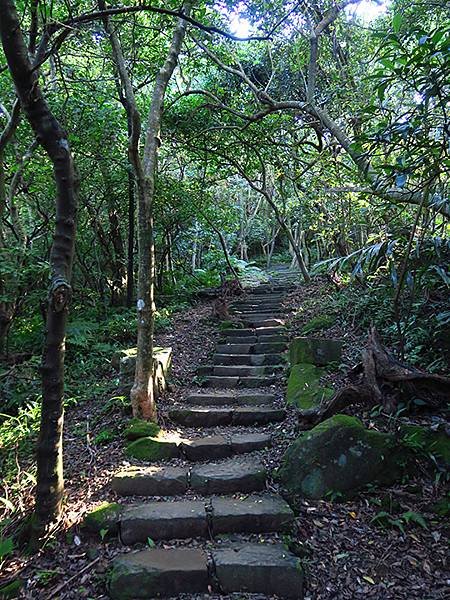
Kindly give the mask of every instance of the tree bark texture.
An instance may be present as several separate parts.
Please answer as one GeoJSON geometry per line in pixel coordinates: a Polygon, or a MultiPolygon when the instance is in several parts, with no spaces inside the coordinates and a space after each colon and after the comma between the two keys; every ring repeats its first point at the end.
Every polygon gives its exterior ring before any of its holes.
{"type": "Polygon", "coordinates": [[[71,276],[76,228],[77,185],[72,157],[66,134],[48,106],[39,87],[37,71],[33,69],[20,27],[19,18],[13,0],[0,0],[0,36],[8,65],[22,108],[34,131],[38,142],[43,146],[52,162],[57,192],[56,201],[56,220],[53,241],[50,254],[51,278],[48,299],[46,328],[41,370],[43,391],[41,421],[37,452],[37,472],[36,515],[38,524],[45,524],[54,520],[60,513],[64,487],[63,476],[62,437],[64,413],[63,401],[64,385],[64,365],[66,322],[71,295],[71,276]]]}

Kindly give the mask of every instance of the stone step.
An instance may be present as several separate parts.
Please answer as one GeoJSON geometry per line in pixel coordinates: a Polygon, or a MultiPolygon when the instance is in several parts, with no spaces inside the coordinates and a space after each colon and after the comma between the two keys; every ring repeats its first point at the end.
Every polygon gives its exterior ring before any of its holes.
{"type": "Polygon", "coordinates": [[[283,319],[286,315],[286,311],[276,308],[267,309],[259,307],[246,307],[244,308],[230,309],[230,313],[232,313],[234,318],[241,320],[245,318],[250,318],[254,316],[264,316],[267,318],[278,318],[283,319]]]}
{"type": "Polygon", "coordinates": [[[235,336],[243,337],[247,336],[249,337],[261,335],[268,335],[284,333],[286,332],[286,327],[278,325],[277,326],[263,327],[253,328],[231,329],[225,329],[221,331],[221,334],[226,337],[237,337],[235,336]]]}
{"type": "Polygon", "coordinates": [[[237,492],[247,493],[251,492],[264,490],[266,482],[267,473],[263,464],[255,460],[244,460],[240,458],[218,463],[209,463],[192,468],[190,475],[190,486],[193,491],[204,495],[211,494],[231,494],[237,492]]]}
{"type": "Polygon", "coordinates": [[[266,327],[278,326],[282,326],[286,323],[283,319],[275,318],[268,318],[256,317],[248,318],[248,317],[240,321],[247,327],[256,327],[260,325],[264,325],[266,327]]]}
{"type": "Polygon", "coordinates": [[[264,490],[267,474],[263,464],[256,460],[244,459],[240,457],[219,463],[209,463],[192,468],[191,470],[187,467],[130,467],[123,469],[114,475],[111,483],[113,491],[122,496],[173,496],[182,495],[189,489],[201,494],[231,494],[237,492],[245,493],[264,490]]]}
{"type": "Polygon", "coordinates": [[[181,594],[188,593],[199,593],[208,591],[208,571],[206,554],[202,550],[185,548],[159,549],[154,548],[121,555],[114,559],[108,581],[108,587],[109,595],[112,600],[126,600],[131,599],[138,600],[156,597],[177,597],[181,594]]]}
{"type": "Polygon", "coordinates": [[[173,409],[169,411],[169,418],[178,424],[190,427],[209,427],[230,425],[268,424],[266,423],[281,421],[285,416],[285,411],[282,409],[263,407],[211,408],[200,407],[198,408],[189,408],[173,409]]]}
{"type": "Polygon", "coordinates": [[[209,376],[205,378],[204,383],[205,387],[209,387],[221,389],[234,388],[240,387],[253,389],[261,387],[266,387],[275,384],[277,381],[277,377],[270,377],[266,376],[262,377],[255,376],[253,377],[209,376]]]}
{"type": "Polygon", "coordinates": [[[191,439],[183,444],[183,452],[185,457],[191,461],[196,461],[213,460],[231,457],[233,455],[243,454],[264,449],[271,445],[271,435],[263,433],[247,433],[245,434],[234,434],[230,436],[225,436],[217,435],[191,439]]]}
{"type": "Polygon", "coordinates": [[[264,295],[271,298],[278,297],[283,297],[296,286],[284,285],[279,285],[277,286],[264,286],[266,287],[261,286],[256,288],[252,291],[252,295],[256,296],[260,296],[264,295]]]}
{"type": "Polygon", "coordinates": [[[218,376],[227,376],[248,377],[272,375],[284,369],[284,365],[280,364],[264,365],[240,365],[213,365],[211,375],[218,376]]]}
{"type": "Polygon", "coordinates": [[[271,365],[280,365],[284,359],[283,355],[279,353],[273,354],[220,354],[218,353],[213,355],[213,363],[216,365],[250,365],[254,366],[271,365]]]}
{"type": "Polygon", "coordinates": [[[213,591],[226,594],[238,593],[243,594],[251,593],[270,597],[274,596],[291,600],[303,600],[303,574],[300,560],[280,544],[268,544],[239,542],[213,547],[211,551],[211,564],[208,565],[207,555],[202,549],[176,548],[161,549],[157,548],[119,555],[113,560],[108,577],[108,590],[112,600],[123,600],[127,598],[142,599],[158,597],[180,597],[186,593],[208,595],[213,591]]]}
{"type": "Polygon", "coordinates": [[[237,335],[233,337],[229,336],[220,340],[220,344],[248,344],[277,343],[283,343],[287,344],[288,339],[287,335],[277,334],[267,334],[269,335],[247,336],[248,335],[242,336],[237,335]]]}
{"type": "Polygon", "coordinates": [[[211,392],[209,393],[197,393],[188,395],[184,400],[185,403],[200,406],[245,405],[263,405],[270,404],[275,401],[276,397],[272,394],[252,393],[254,394],[242,393],[230,393],[211,392]]]}
{"type": "Polygon", "coordinates": [[[147,543],[148,537],[155,541],[162,540],[202,537],[224,533],[255,533],[275,531],[279,532],[286,531],[294,520],[294,515],[288,504],[279,496],[271,494],[260,496],[249,496],[244,499],[235,499],[224,497],[212,497],[211,501],[185,500],[170,502],[150,502],[124,506],[121,511],[118,522],[120,537],[124,544],[147,543]]]}
{"type": "Polygon", "coordinates": [[[131,495],[154,496],[182,495],[188,490],[188,472],[187,468],[163,466],[165,467],[150,466],[148,467],[130,467],[123,469],[114,475],[111,483],[113,491],[120,495],[125,496],[131,495]]]}
{"type": "Polygon", "coordinates": [[[271,342],[265,343],[257,343],[249,344],[251,343],[234,344],[230,343],[226,344],[217,344],[216,349],[217,353],[222,354],[249,354],[256,353],[254,354],[269,353],[276,353],[285,351],[287,347],[287,342],[271,342]]]}
{"type": "Polygon", "coordinates": [[[230,309],[236,310],[259,309],[265,312],[268,310],[280,310],[282,307],[282,301],[276,301],[270,302],[266,300],[253,300],[251,301],[237,301],[230,304],[230,309]]]}

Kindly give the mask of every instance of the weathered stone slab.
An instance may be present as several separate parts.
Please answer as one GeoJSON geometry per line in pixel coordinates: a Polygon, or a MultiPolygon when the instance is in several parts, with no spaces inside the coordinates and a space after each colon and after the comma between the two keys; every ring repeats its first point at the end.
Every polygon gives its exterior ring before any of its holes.
{"type": "Polygon", "coordinates": [[[231,335],[221,341],[222,343],[231,344],[253,344],[258,342],[258,339],[253,330],[252,331],[252,335],[244,336],[237,335],[231,336],[231,335]]]}
{"type": "Polygon", "coordinates": [[[287,347],[287,341],[283,341],[281,342],[264,342],[255,344],[253,347],[254,352],[258,354],[263,353],[270,353],[281,352],[285,351],[287,347]]]}
{"type": "Polygon", "coordinates": [[[112,600],[144,600],[148,598],[177,596],[184,593],[206,593],[208,589],[208,581],[207,558],[203,551],[197,549],[178,548],[174,549],[147,549],[139,552],[120,555],[114,559],[108,583],[109,594],[112,600]]]}
{"type": "Polygon", "coordinates": [[[232,459],[232,460],[220,463],[209,463],[192,469],[190,483],[192,489],[200,493],[207,494],[230,494],[238,491],[243,492],[259,491],[265,488],[266,471],[263,465],[256,461],[247,461],[232,459]]]}
{"type": "Polygon", "coordinates": [[[246,354],[251,353],[254,346],[251,344],[236,344],[228,343],[226,344],[219,344],[216,346],[216,350],[218,353],[229,354],[246,354]]]}
{"type": "Polygon", "coordinates": [[[190,537],[204,537],[208,531],[204,503],[200,501],[179,501],[177,502],[150,502],[143,504],[138,504],[125,507],[122,513],[120,521],[120,536],[123,543],[129,545],[140,542],[145,544],[149,537],[154,540],[171,539],[180,539],[190,537]]]}
{"type": "Polygon", "coordinates": [[[151,467],[130,467],[115,474],[112,480],[112,489],[117,493],[124,496],[131,495],[156,496],[176,495],[185,493],[187,489],[187,468],[165,467],[149,466],[151,467]]]}
{"type": "Polygon", "coordinates": [[[226,365],[222,366],[214,366],[213,371],[213,375],[218,376],[235,376],[239,377],[248,376],[261,376],[272,373],[275,367],[271,366],[263,366],[241,365],[226,365]]]}
{"type": "Polygon", "coordinates": [[[244,324],[253,325],[257,326],[258,325],[266,327],[279,326],[284,325],[284,320],[276,318],[269,318],[262,316],[258,317],[254,316],[252,317],[243,319],[244,324]]]}
{"type": "Polygon", "coordinates": [[[246,434],[235,434],[231,436],[231,446],[233,453],[238,454],[260,450],[269,447],[271,444],[271,437],[269,434],[257,433],[250,433],[246,434]]]}
{"type": "Polygon", "coordinates": [[[212,498],[212,526],[214,534],[238,532],[245,533],[251,533],[275,531],[284,531],[293,521],[294,515],[288,504],[281,497],[274,495],[265,496],[251,496],[243,500],[238,500],[227,498],[212,498]]]}
{"type": "Polygon", "coordinates": [[[340,362],[342,357],[342,349],[343,343],[341,340],[305,337],[297,337],[290,342],[289,349],[289,354],[291,365],[302,363],[309,363],[319,366],[323,366],[333,362],[340,362]]]}
{"type": "Polygon", "coordinates": [[[173,421],[179,424],[190,427],[195,427],[199,426],[210,427],[230,424],[232,420],[232,409],[220,408],[213,407],[215,408],[197,408],[175,409],[169,411],[169,418],[173,421]]]}
{"type": "Polygon", "coordinates": [[[251,337],[255,335],[254,330],[252,329],[246,328],[248,329],[243,328],[241,329],[225,329],[221,331],[221,334],[227,338],[232,337],[230,338],[239,337],[251,337]]]}
{"type": "Polygon", "coordinates": [[[320,378],[323,373],[323,369],[309,363],[293,364],[289,375],[286,394],[286,400],[288,404],[295,405],[303,411],[313,411],[318,409],[323,401],[331,398],[334,394],[334,389],[320,385],[320,378]]]}
{"type": "Polygon", "coordinates": [[[205,387],[210,387],[222,389],[236,388],[239,384],[239,377],[211,376],[206,378],[204,383],[205,387]]]}
{"type": "Polygon", "coordinates": [[[255,424],[262,425],[283,420],[285,416],[285,412],[283,409],[247,407],[243,406],[235,409],[233,412],[233,425],[248,425],[255,424]]]}
{"type": "Polygon", "coordinates": [[[239,387],[252,389],[262,387],[267,387],[272,385],[277,382],[277,377],[273,376],[264,376],[262,377],[240,377],[238,383],[239,387]]]}
{"type": "Polygon", "coordinates": [[[215,354],[213,357],[213,362],[215,365],[226,366],[260,366],[279,365],[282,361],[284,357],[280,354],[228,354],[215,354]]]}
{"type": "Polygon", "coordinates": [[[303,596],[303,573],[300,561],[296,556],[286,550],[282,544],[243,544],[235,543],[223,548],[213,549],[212,556],[215,569],[220,588],[223,593],[243,592],[263,594],[265,596],[302,600],[303,596]]]}
{"type": "Polygon", "coordinates": [[[191,394],[184,399],[186,403],[199,406],[210,406],[233,405],[263,405],[272,403],[275,399],[274,394],[252,393],[244,393],[238,391],[231,393],[215,392],[191,394]]]}
{"type": "Polygon", "coordinates": [[[195,461],[199,460],[227,458],[232,455],[232,446],[226,438],[222,436],[210,436],[202,438],[194,439],[181,443],[182,450],[188,460],[195,461]]]}
{"type": "Polygon", "coordinates": [[[280,343],[286,345],[288,341],[288,339],[286,335],[278,335],[274,334],[274,335],[270,334],[268,335],[262,334],[257,336],[257,345],[261,344],[276,343],[280,343]]]}

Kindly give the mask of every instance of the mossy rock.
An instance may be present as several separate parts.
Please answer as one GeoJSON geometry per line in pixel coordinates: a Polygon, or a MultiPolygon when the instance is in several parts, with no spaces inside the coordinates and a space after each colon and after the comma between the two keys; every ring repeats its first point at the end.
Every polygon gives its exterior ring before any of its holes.
{"type": "Polygon", "coordinates": [[[129,423],[127,427],[124,432],[124,437],[128,440],[133,441],[145,437],[153,437],[157,436],[160,431],[160,427],[156,423],[139,419],[132,419],[129,423]]]}
{"type": "Polygon", "coordinates": [[[150,461],[156,461],[178,457],[180,453],[179,445],[175,442],[167,441],[161,438],[155,437],[143,437],[127,444],[126,451],[127,456],[141,460],[150,461]]]}
{"type": "Polygon", "coordinates": [[[319,366],[329,365],[331,363],[340,363],[342,356],[342,341],[338,340],[321,338],[301,337],[297,337],[290,342],[289,349],[289,357],[291,365],[302,363],[308,363],[319,366]]]}
{"type": "Polygon", "coordinates": [[[288,404],[296,406],[302,410],[307,411],[314,410],[318,408],[323,400],[330,399],[333,395],[335,391],[331,388],[321,386],[319,382],[324,370],[314,365],[307,363],[303,364],[297,364],[292,366],[288,381],[286,396],[286,400],[288,404]]]}
{"type": "Polygon", "coordinates": [[[333,326],[336,320],[335,316],[331,315],[318,315],[310,320],[302,327],[301,332],[304,336],[305,335],[316,332],[333,326]]]}
{"type": "Polygon", "coordinates": [[[277,478],[284,486],[289,494],[314,499],[338,497],[346,498],[351,497],[359,490],[368,484],[390,485],[402,477],[410,458],[409,450],[399,445],[393,435],[367,430],[357,418],[344,415],[335,415],[307,432],[302,433],[288,449],[283,458],[281,466],[277,473],[277,478]]]}
{"type": "Polygon", "coordinates": [[[427,429],[416,425],[403,425],[400,429],[400,436],[403,444],[412,450],[419,454],[423,454],[429,456],[431,455],[446,465],[450,465],[450,438],[445,431],[427,429]]]}
{"type": "Polygon", "coordinates": [[[110,534],[118,534],[118,523],[122,510],[122,506],[117,503],[113,503],[105,502],[89,513],[85,515],[83,525],[90,533],[99,533],[102,531],[106,531],[110,534]]]}

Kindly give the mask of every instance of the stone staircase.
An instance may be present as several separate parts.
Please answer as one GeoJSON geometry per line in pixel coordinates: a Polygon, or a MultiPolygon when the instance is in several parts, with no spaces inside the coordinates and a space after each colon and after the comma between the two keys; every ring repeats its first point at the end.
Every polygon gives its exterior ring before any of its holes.
{"type": "Polygon", "coordinates": [[[234,302],[231,310],[243,327],[224,330],[211,363],[199,369],[204,387],[186,394],[182,405],[173,407],[167,415],[177,428],[203,428],[205,436],[186,436],[177,454],[182,460],[175,465],[170,462],[136,466],[117,473],[112,480],[112,488],[118,495],[138,497],[139,501],[123,505],[117,518],[118,533],[123,544],[130,547],[151,542],[152,548],[129,551],[114,558],[109,579],[109,594],[115,600],[160,597],[178,597],[182,594],[235,593],[258,594],[258,598],[302,598],[303,577],[300,561],[279,542],[279,535],[270,540],[270,532],[288,533],[293,526],[294,514],[283,498],[268,489],[268,470],[259,452],[271,445],[270,433],[254,429],[283,421],[286,411],[277,405],[275,392],[282,385],[287,339],[283,318],[282,301],[297,274],[276,273],[268,284],[262,284],[234,302]],[[242,427],[252,427],[249,432],[242,431],[242,427]]]}

